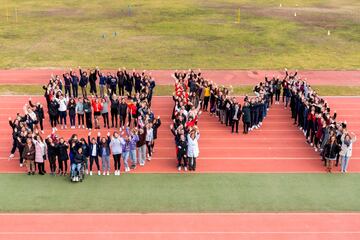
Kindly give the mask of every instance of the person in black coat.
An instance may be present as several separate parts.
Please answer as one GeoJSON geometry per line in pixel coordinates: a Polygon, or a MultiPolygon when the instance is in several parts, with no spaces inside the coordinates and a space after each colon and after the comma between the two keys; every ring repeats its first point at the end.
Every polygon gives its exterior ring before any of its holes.
{"type": "Polygon", "coordinates": [[[50,167],[50,175],[55,176],[56,172],[56,159],[58,155],[58,150],[57,145],[51,137],[48,137],[46,140],[47,147],[47,151],[50,167]]]}
{"type": "Polygon", "coordinates": [[[116,94],[117,92],[118,79],[117,78],[115,75],[111,75],[109,81],[109,85],[111,93],[112,94],[116,94]]]}
{"type": "Polygon", "coordinates": [[[114,125],[117,129],[118,127],[118,115],[119,101],[115,94],[110,98],[111,105],[110,108],[112,128],[114,128],[114,125]]]}
{"type": "Polygon", "coordinates": [[[72,129],[75,128],[76,111],[76,103],[74,99],[72,98],[71,98],[68,103],[67,107],[69,114],[70,121],[70,125],[72,129]]]}
{"type": "Polygon", "coordinates": [[[89,150],[89,146],[85,139],[86,138],[81,138],[79,142],[81,143],[81,147],[83,150],[83,154],[86,158],[85,165],[86,172],[88,173],[88,164],[89,152],[90,154],[89,150]]]}
{"type": "Polygon", "coordinates": [[[76,73],[77,72],[73,72],[71,68],[70,71],[71,81],[73,93],[73,97],[76,98],[78,97],[78,90],[79,82],[79,78],[76,73]]]}
{"type": "MultiPolygon", "coordinates": [[[[74,161],[71,166],[71,176],[72,178],[76,178],[75,174],[76,172],[80,172],[82,164],[84,164],[87,160],[82,148],[79,148],[75,154],[74,159],[74,161]]],[[[78,179],[73,179],[76,180],[78,179]]]]}
{"type": "Polygon", "coordinates": [[[156,120],[154,117],[153,121],[153,125],[152,126],[153,130],[153,134],[152,149],[154,153],[155,140],[157,139],[157,135],[158,129],[161,125],[161,123],[160,116],[158,116],[156,120]]]}
{"type": "Polygon", "coordinates": [[[48,107],[48,111],[51,127],[54,129],[52,130],[56,130],[57,123],[57,119],[59,114],[58,107],[59,109],[59,103],[54,99],[53,99],[49,102],[48,107]]]}
{"type": "Polygon", "coordinates": [[[132,91],[134,83],[136,76],[136,74],[134,70],[132,76],[127,77],[125,80],[125,89],[129,97],[130,96],[132,95],[132,91]]]}
{"type": "Polygon", "coordinates": [[[121,101],[118,106],[119,120],[120,122],[119,123],[120,127],[125,127],[126,118],[128,110],[128,106],[126,102],[124,96],[123,98],[122,96],[121,101]]]}
{"type": "Polygon", "coordinates": [[[336,135],[332,135],[327,144],[325,145],[324,150],[324,156],[327,162],[327,170],[330,174],[331,173],[335,160],[336,162],[337,155],[338,155],[340,151],[340,147],[336,139],[336,135]]]}
{"type": "Polygon", "coordinates": [[[124,96],[125,84],[126,74],[125,76],[124,72],[119,69],[117,72],[118,83],[119,93],[120,96],[124,96]]]}
{"type": "Polygon", "coordinates": [[[97,79],[98,72],[98,68],[97,66],[95,70],[91,70],[90,73],[89,78],[90,90],[90,94],[96,95],[97,93],[96,83],[97,79]]]}
{"type": "MultiPolygon", "coordinates": [[[[101,140],[99,139],[95,139],[94,137],[90,139],[91,133],[92,132],[89,132],[88,137],[88,146],[90,161],[90,175],[92,175],[92,169],[94,160],[98,170],[98,175],[100,175],[100,168],[99,161],[99,157],[101,154],[101,149],[99,144],[97,143],[101,140]]],[[[100,134],[98,134],[98,138],[100,138],[100,134]]]]}
{"type": "Polygon", "coordinates": [[[248,102],[245,102],[243,107],[242,110],[242,114],[243,128],[243,132],[244,134],[248,134],[249,129],[251,120],[251,115],[250,111],[249,104],[248,102]]]}
{"type": "Polygon", "coordinates": [[[185,139],[185,137],[182,133],[182,136],[181,134],[178,142],[177,140],[177,150],[178,148],[177,154],[178,166],[177,164],[178,171],[181,171],[182,166],[186,172],[187,170],[188,165],[187,154],[187,143],[185,139]]]}
{"type": "Polygon", "coordinates": [[[236,127],[236,133],[238,133],[239,120],[240,120],[242,114],[241,105],[236,101],[238,100],[234,99],[234,103],[231,108],[230,115],[230,120],[232,124],[232,132],[233,134],[236,127]]]}
{"type": "Polygon", "coordinates": [[[232,125],[231,113],[232,103],[231,99],[228,98],[230,97],[226,97],[225,101],[224,102],[225,115],[224,119],[225,121],[225,125],[228,126],[232,125]]]}
{"type": "Polygon", "coordinates": [[[58,162],[60,174],[66,176],[67,174],[68,166],[67,162],[69,159],[68,151],[69,145],[67,142],[66,143],[62,137],[61,139],[60,137],[59,142],[57,145],[58,158],[58,162]]]}
{"type": "Polygon", "coordinates": [[[65,88],[65,95],[69,95],[67,96],[71,97],[71,89],[72,79],[70,75],[68,74],[70,73],[64,73],[63,76],[65,88]]]}
{"type": "Polygon", "coordinates": [[[88,75],[86,71],[82,71],[81,67],[79,67],[80,76],[80,80],[79,85],[81,88],[82,94],[85,99],[87,96],[87,85],[89,81],[89,79],[88,75]]]}

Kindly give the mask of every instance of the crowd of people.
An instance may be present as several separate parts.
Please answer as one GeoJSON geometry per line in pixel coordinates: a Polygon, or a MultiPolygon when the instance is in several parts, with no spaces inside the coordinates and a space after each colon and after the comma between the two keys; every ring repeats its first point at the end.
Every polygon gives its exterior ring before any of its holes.
{"type": "Polygon", "coordinates": [[[265,82],[257,85],[254,89],[254,94],[259,95],[264,89],[265,102],[267,106],[274,104],[280,104],[281,94],[282,92],[282,101],[286,110],[290,106],[291,116],[295,124],[301,130],[306,138],[306,142],[317,152],[320,152],[321,157],[327,172],[332,172],[334,166],[341,164],[341,172],[346,174],[350,158],[352,155],[352,144],[356,141],[356,137],[354,133],[348,131],[346,122],[336,121],[337,115],[335,111],[331,114],[330,106],[327,101],[320,97],[311,87],[306,81],[306,79],[301,79],[296,71],[292,74],[285,68],[285,76],[283,79],[274,76],[271,78],[265,75],[265,82]]]}
{"type": "Polygon", "coordinates": [[[174,71],[173,77],[175,80],[175,90],[173,94],[174,106],[172,116],[173,122],[170,127],[175,139],[177,159],[178,163],[177,167],[179,171],[184,170],[196,171],[196,160],[199,155],[198,139],[200,138],[200,132],[197,123],[202,112],[208,112],[212,116],[216,116],[221,124],[231,127],[231,133],[239,133],[239,123],[242,118],[243,125],[243,133],[246,134],[250,131],[260,128],[270,106],[270,100],[273,96],[270,96],[271,86],[269,82],[259,84],[255,89],[256,96],[252,97],[246,96],[242,107],[237,98],[230,96],[231,89],[221,86],[219,86],[215,83],[204,78],[200,70],[197,72],[191,69],[187,72],[174,71]]]}
{"type": "Polygon", "coordinates": [[[175,80],[175,90],[173,94],[174,106],[172,117],[174,123],[170,126],[175,139],[178,163],[178,170],[190,168],[195,171],[196,162],[199,152],[197,141],[200,135],[197,125],[198,119],[202,112],[209,112],[211,116],[217,116],[219,122],[231,128],[231,133],[238,133],[239,121],[242,120],[244,134],[261,127],[271,105],[283,103],[285,109],[291,108],[292,117],[297,125],[303,132],[308,142],[315,150],[320,152],[327,171],[331,172],[334,166],[341,164],[341,172],[346,173],[352,153],[352,145],[356,140],[355,134],[347,130],[346,122],[336,122],[336,112],[331,116],[329,104],[323,99],[304,81],[298,75],[297,71],[290,74],[286,68],[284,77],[277,76],[267,77],[253,88],[254,97],[245,96],[242,107],[236,97],[230,96],[231,88],[226,88],[204,78],[200,70],[196,72],[192,70],[180,72],[176,70],[173,76],[175,80]]]}
{"type": "Polygon", "coordinates": [[[341,172],[346,174],[348,167],[349,161],[352,155],[352,146],[356,139],[356,135],[348,130],[346,121],[342,122],[337,120],[337,115],[336,111],[331,112],[330,106],[327,101],[320,97],[311,87],[306,81],[299,78],[294,77],[285,82],[284,87],[288,95],[285,105],[289,102],[291,110],[291,116],[294,121],[294,123],[303,133],[306,138],[306,142],[317,152],[320,152],[321,158],[326,168],[326,171],[331,173],[335,164],[336,168],[341,163],[341,172]]]}
{"type": "MultiPolygon", "coordinates": [[[[103,175],[110,175],[110,154],[114,159],[114,175],[120,175],[121,158],[123,161],[125,172],[136,168],[136,164],[144,165],[146,160],[150,161],[153,154],[157,131],[161,124],[160,117],[155,118],[151,108],[151,103],[155,82],[150,73],[145,71],[128,73],[126,69],[119,69],[116,74],[109,73],[105,74],[97,67],[86,72],[79,67],[79,75],[71,69],[61,76],[53,75],[48,84],[43,86],[49,120],[53,134],[43,138],[45,113],[41,102],[33,103],[31,97],[28,103],[24,105],[23,114],[18,113],[15,119],[9,118],[9,123],[13,131],[13,143],[10,158],[13,158],[16,150],[20,152],[20,166],[26,163],[28,174],[34,174],[37,167],[39,174],[45,174],[44,161],[49,160],[51,174],[67,175],[68,171],[68,161],[70,158],[71,172],[78,171],[82,165],[92,176],[94,162],[99,175],[101,174],[100,159],[103,175]],[[86,128],[89,132],[87,140],[74,133],[68,141],[56,134],[59,126],[64,129],[86,128]],[[92,129],[101,129],[101,124],[106,129],[115,128],[112,134],[103,135],[98,131],[97,137],[92,137],[92,129]],[[86,93],[88,83],[90,87],[90,94],[86,93]],[[81,89],[81,97],[78,93],[78,85],[81,89]],[[130,157],[131,164],[127,164],[130,157]],[[98,95],[98,84],[100,90],[98,95]]],[[[244,135],[261,127],[271,105],[281,103],[281,97],[285,109],[290,108],[293,121],[305,135],[307,143],[320,153],[327,171],[331,172],[334,166],[341,164],[341,172],[346,172],[352,153],[352,146],[356,139],[355,133],[348,132],[346,122],[336,121],[337,113],[331,113],[329,104],[323,99],[303,80],[299,77],[297,71],[289,74],[286,68],[284,78],[265,76],[265,80],[254,87],[254,97],[245,96],[242,106],[237,97],[230,96],[232,89],[224,87],[204,78],[200,70],[176,71],[173,75],[175,82],[175,90],[173,94],[174,105],[170,129],[175,138],[177,165],[178,170],[195,171],[199,150],[198,141],[200,137],[198,122],[202,113],[207,112],[218,119],[220,123],[230,127],[232,133],[239,133],[239,123],[242,119],[244,135]]]]}
{"type": "Polygon", "coordinates": [[[120,70],[115,74],[107,73],[106,78],[98,67],[87,72],[79,68],[80,77],[71,69],[61,77],[57,75],[53,76],[44,88],[49,120],[53,132],[46,137],[42,136],[44,132],[44,122],[45,116],[44,109],[41,103],[33,104],[30,97],[29,103],[24,105],[23,114],[18,113],[15,119],[9,118],[9,123],[12,129],[13,145],[9,159],[14,158],[14,153],[18,149],[20,156],[20,168],[25,164],[29,175],[34,175],[36,167],[40,175],[46,174],[44,163],[49,161],[51,175],[68,175],[68,160],[70,160],[70,166],[71,173],[76,173],[82,165],[89,174],[93,174],[93,164],[95,163],[98,175],[101,174],[99,159],[101,158],[102,175],[110,175],[110,155],[113,155],[114,163],[114,175],[120,175],[121,158],[123,161],[125,172],[135,169],[138,164],[144,167],[146,160],[151,161],[157,135],[157,131],[161,124],[160,116],[156,117],[151,109],[151,102],[155,82],[151,75],[145,72],[139,73],[134,71],[131,75],[124,69],[120,70]],[[57,128],[60,124],[61,129],[72,128],[85,128],[89,131],[87,140],[80,137],[74,132],[69,140],[57,135],[57,128]],[[104,136],[98,131],[97,137],[91,137],[93,129],[101,129],[101,121],[106,129],[115,128],[112,134],[108,133],[104,136]],[[100,95],[97,95],[97,81],[99,77],[100,95]],[[90,83],[90,97],[87,93],[87,83],[90,83]],[[81,96],[78,95],[77,88],[78,84],[81,88],[81,96]],[[111,124],[108,118],[110,111],[111,124]],[[127,163],[130,157],[131,164],[127,163]],[[67,120],[69,116],[69,125],[67,120]]]}

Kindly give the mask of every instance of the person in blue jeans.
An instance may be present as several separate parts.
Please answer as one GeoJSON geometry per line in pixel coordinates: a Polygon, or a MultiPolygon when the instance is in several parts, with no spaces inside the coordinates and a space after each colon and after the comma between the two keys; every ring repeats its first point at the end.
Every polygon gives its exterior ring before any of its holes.
{"type": "Polygon", "coordinates": [[[110,175],[110,140],[111,142],[110,136],[110,132],[107,133],[107,138],[103,137],[102,137],[100,141],[100,138],[101,135],[99,131],[98,135],[98,139],[97,137],[98,144],[100,147],[100,154],[102,161],[103,175],[110,175]]]}
{"type": "Polygon", "coordinates": [[[356,143],[356,136],[352,131],[350,135],[345,129],[341,138],[342,145],[341,146],[341,150],[339,154],[341,158],[341,171],[342,173],[346,173],[347,171],[349,161],[352,155],[352,146],[355,141],[356,143]]]}
{"type": "Polygon", "coordinates": [[[77,72],[73,72],[71,68],[70,70],[71,84],[72,84],[73,96],[74,98],[78,98],[78,92],[79,78],[76,73],[77,72]]]}
{"type": "Polygon", "coordinates": [[[129,148],[130,146],[129,152],[131,163],[131,169],[135,169],[136,167],[137,161],[136,157],[136,153],[137,147],[136,149],[136,144],[139,140],[139,138],[137,134],[137,128],[135,128],[131,130],[130,129],[128,126],[126,129],[127,134],[129,137],[129,148]]]}
{"type": "Polygon", "coordinates": [[[83,149],[81,148],[79,148],[74,158],[74,161],[71,166],[71,176],[74,182],[79,180],[79,175],[78,175],[81,169],[82,164],[84,164],[86,160],[86,156],[83,153],[83,149]]]}
{"type": "Polygon", "coordinates": [[[122,152],[122,156],[124,164],[125,172],[129,172],[130,170],[130,168],[128,164],[128,160],[130,153],[130,138],[128,135],[124,137],[125,144],[123,146],[122,152]]]}

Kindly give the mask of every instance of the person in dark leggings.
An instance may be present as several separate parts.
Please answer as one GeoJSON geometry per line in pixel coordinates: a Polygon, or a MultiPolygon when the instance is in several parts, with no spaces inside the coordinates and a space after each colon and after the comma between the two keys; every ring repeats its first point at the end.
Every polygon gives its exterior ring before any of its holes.
{"type": "Polygon", "coordinates": [[[100,175],[100,167],[99,162],[100,148],[97,141],[94,137],[91,139],[90,140],[91,132],[89,132],[88,137],[89,152],[90,162],[90,175],[92,175],[92,169],[94,160],[98,170],[98,175],[100,175]]]}
{"type": "Polygon", "coordinates": [[[92,125],[92,114],[91,101],[90,103],[89,99],[85,98],[84,100],[83,107],[85,113],[85,117],[86,127],[88,130],[91,130],[93,126],[92,125]]]}
{"type": "Polygon", "coordinates": [[[112,95],[111,100],[110,112],[111,116],[111,123],[112,123],[111,127],[114,128],[114,125],[117,129],[118,127],[118,112],[119,102],[116,96],[117,95],[112,95]]]}
{"type": "Polygon", "coordinates": [[[56,130],[57,123],[57,119],[59,114],[58,110],[59,104],[57,101],[53,100],[49,102],[48,106],[48,110],[50,122],[51,126],[53,130],[56,130]]]}
{"type": "Polygon", "coordinates": [[[281,91],[281,84],[279,80],[280,79],[276,79],[273,84],[275,95],[275,104],[279,104],[281,91]]]}
{"type": "Polygon", "coordinates": [[[71,128],[75,128],[76,120],[76,104],[74,99],[72,97],[69,101],[67,108],[68,108],[70,122],[70,126],[71,128]]]}
{"type": "Polygon", "coordinates": [[[310,112],[307,117],[308,126],[307,127],[306,137],[308,142],[312,147],[315,135],[315,122],[316,120],[315,109],[312,107],[310,112]]]}
{"type": "Polygon", "coordinates": [[[69,156],[67,151],[69,147],[68,143],[65,142],[63,138],[60,138],[57,146],[58,152],[58,162],[60,175],[62,175],[66,176],[67,174],[68,169],[68,165],[67,161],[69,160],[69,156]]]}
{"type": "Polygon", "coordinates": [[[120,175],[120,169],[121,165],[120,161],[122,152],[122,149],[125,144],[125,142],[123,138],[122,139],[118,133],[119,132],[114,132],[113,136],[110,142],[110,147],[113,154],[114,161],[115,175],[120,175]]]}
{"type": "Polygon", "coordinates": [[[185,172],[186,171],[187,171],[188,164],[187,153],[187,144],[185,140],[185,136],[181,134],[179,142],[178,140],[177,143],[177,154],[178,166],[177,164],[178,171],[181,171],[182,166],[183,167],[185,172]]]}
{"type": "Polygon", "coordinates": [[[51,137],[50,137],[46,140],[48,156],[50,167],[50,175],[55,176],[56,174],[56,165],[57,151],[58,151],[57,147],[58,147],[56,143],[55,143],[51,137]]]}
{"type": "Polygon", "coordinates": [[[249,104],[248,102],[245,102],[243,107],[242,110],[242,114],[243,128],[243,132],[244,134],[248,134],[249,129],[251,120],[251,115],[250,111],[249,104]]]}
{"type": "Polygon", "coordinates": [[[79,82],[79,78],[76,73],[77,72],[73,72],[71,68],[70,70],[71,82],[72,85],[73,95],[74,98],[78,98],[78,90],[79,82]]]}
{"type": "Polygon", "coordinates": [[[128,106],[126,102],[124,97],[123,97],[120,102],[118,107],[119,119],[120,122],[119,123],[120,127],[125,127],[126,117],[128,109],[128,106]]]}
{"type": "Polygon", "coordinates": [[[242,112],[241,109],[241,105],[237,103],[236,99],[234,99],[234,104],[232,105],[231,112],[230,116],[232,125],[232,132],[233,134],[235,129],[237,134],[238,133],[239,121],[241,117],[242,112]]]}
{"type": "Polygon", "coordinates": [[[19,120],[17,119],[16,118],[13,122],[11,117],[9,117],[8,122],[9,120],[9,124],[12,129],[12,135],[13,141],[12,148],[10,152],[10,155],[8,160],[11,160],[13,158],[17,148],[17,140],[18,134],[20,131],[19,120]]]}
{"type": "Polygon", "coordinates": [[[95,70],[90,70],[89,78],[90,90],[90,94],[92,94],[96,95],[97,93],[96,83],[97,79],[98,72],[98,68],[97,66],[95,70]]]}
{"type": "Polygon", "coordinates": [[[102,99],[102,108],[101,113],[103,120],[104,124],[104,128],[110,128],[109,121],[108,105],[109,101],[108,97],[107,96],[103,98],[102,99]]]}

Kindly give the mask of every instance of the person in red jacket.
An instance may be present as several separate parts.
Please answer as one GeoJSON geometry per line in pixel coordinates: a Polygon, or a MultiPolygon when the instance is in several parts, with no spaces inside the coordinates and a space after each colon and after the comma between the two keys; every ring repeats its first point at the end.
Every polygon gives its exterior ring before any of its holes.
{"type": "Polygon", "coordinates": [[[101,114],[102,109],[102,105],[100,100],[97,98],[93,98],[92,101],[91,101],[94,112],[94,119],[95,125],[95,129],[100,129],[99,119],[98,119],[101,114]]]}

